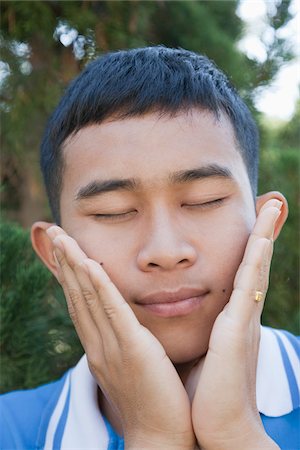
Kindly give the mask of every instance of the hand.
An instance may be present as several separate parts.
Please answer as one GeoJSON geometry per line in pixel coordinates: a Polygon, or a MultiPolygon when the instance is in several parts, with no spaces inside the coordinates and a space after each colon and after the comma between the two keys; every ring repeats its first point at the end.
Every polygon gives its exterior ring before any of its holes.
{"type": "Polygon", "coordinates": [[[264,205],[260,212],[253,231],[249,238],[244,257],[234,280],[234,288],[228,304],[216,319],[211,335],[207,354],[193,371],[187,384],[190,397],[194,395],[190,390],[195,390],[192,406],[192,418],[194,430],[198,442],[203,449],[223,450],[272,449],[278,449],[277,445],[266,435],[256,405],[256,374],[257,360],[260,336],[260,319],[263,308],[264,299],[260,302],[255,302],[255,291],[261,291],[265,297],[268,286],[269,273],[273,248],[273,236],[275,224],[280,214],[281,201],[271,200],[264,205]]]}
{"type": "Polygon", "coordinates": [[[57,226],[48,229],[48,235],[52,239],[57,263],[58,279],[63,288],[70,315],[85,351],[90,369],[99,386],[122,422],[126,448],[135,449],[159,448],[168,449],[194,449],[195,438],[192,427],[190,404],[186,391],[175,369],[158,340],[144,327],[139,323],[133,312],[103,269],[100,264],[88,258],[73,239],[57,226]]]}

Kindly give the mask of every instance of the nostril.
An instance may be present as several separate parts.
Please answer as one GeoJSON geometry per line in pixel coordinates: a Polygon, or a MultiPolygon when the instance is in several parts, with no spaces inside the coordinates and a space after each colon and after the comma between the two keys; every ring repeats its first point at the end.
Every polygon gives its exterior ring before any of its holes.
{"type": "Polygon", "coordinates": [[[179,261],[178,264],[181,264],[189,262],[188,261],[188,259],[183,259],[179,261]]]}
{"type": "Polygon", "coordinates": [[[157,267],[160,265],[153,263],[149,263],[148,266],[151,267],[157,267]]]}

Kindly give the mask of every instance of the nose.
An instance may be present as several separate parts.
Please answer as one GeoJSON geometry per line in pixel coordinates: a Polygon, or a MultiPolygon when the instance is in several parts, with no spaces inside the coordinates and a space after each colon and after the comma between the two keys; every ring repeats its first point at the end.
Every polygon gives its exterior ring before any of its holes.
{"type": "Polygon", "coordinates": [[[137,260],[138,267],[143,271],[166,270],[172,270],[180,268],[186,268],[193,265],[197,258],[197,253],[196,249],[189,241],[185,239],[184,233],[178,222],[164,213],[155,218],[148,223],[147,231],[144,235],[144,241],[138,253],[137,260]]]}

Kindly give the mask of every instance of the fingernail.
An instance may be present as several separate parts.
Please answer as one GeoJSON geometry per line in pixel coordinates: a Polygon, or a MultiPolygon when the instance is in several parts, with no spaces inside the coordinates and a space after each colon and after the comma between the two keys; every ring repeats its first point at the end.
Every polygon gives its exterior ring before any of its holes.
{"type": "Polygon", "coordinates": [[[274,216],[273,228],[272,230],[271,239],[273,242],[274,238],[274,234],[276,225],[278,219],[281,214],[281,210],[279,208],[274,216]]]}
{"type": "Polygon", "coordinates": [[[279,208],[278,210],[275,217],[274,221],[275,225],[278,219],[281,214],[281,210],[279,208]]]}
{"type": "Polygon", "coordinates": [[[276,207],[280,210],[281,210],[283,203],[282,201],[276,199],[275,201],[277,202],[273,205],[276,207]]]}
{"type": "Polygon", "coordinates": [[[49,227],[46,231],[46,232],[48,235],[52,240],[58,235],[58,231],[57,226],[54,225],[54,226],[49,227]]]}

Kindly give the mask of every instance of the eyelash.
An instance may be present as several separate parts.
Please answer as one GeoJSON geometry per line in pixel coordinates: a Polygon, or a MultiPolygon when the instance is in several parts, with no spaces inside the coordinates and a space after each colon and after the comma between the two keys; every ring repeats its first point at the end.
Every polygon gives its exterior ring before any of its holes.
{"type": "Polygon", "coordinates": [[[94,214],[94,217],[97,219],[115,221],[113,220],[117,221],[121,219],[125,219],[134,213],[138,212],[136,211],[129,211],[124,213],[110,214],[94,214]]]}
{"type": "MultiPolygon", "coordinates": [[[[138,212],[135,210],[133,211],[129,211],[124,213],[110,214],[95,214],[94,216],[96,219],[112,221],[119,221],[123,219],[125,219],[138,212]]],[[[219,198],[221,199],[217,199],[210,201],[206,202],[197,204],[184,204],[181,206],[185,206],[189,208],[196,208],[200,209],[200,208],[204,209],[207,208],[220,206],[221,204],[225,199],[226,198],[219,198]]]]}
{"type": "Polygon", "coordinates": [[[215,206],[216,207],[221,205],[225,199],[225,196],[224,198],[214,199],[216,200],[208,201],[203,203],[195,204],[186,204],[182,206],[185,206],[189,207],[204,208],[202,209],[213,207],[215,206]]]}

